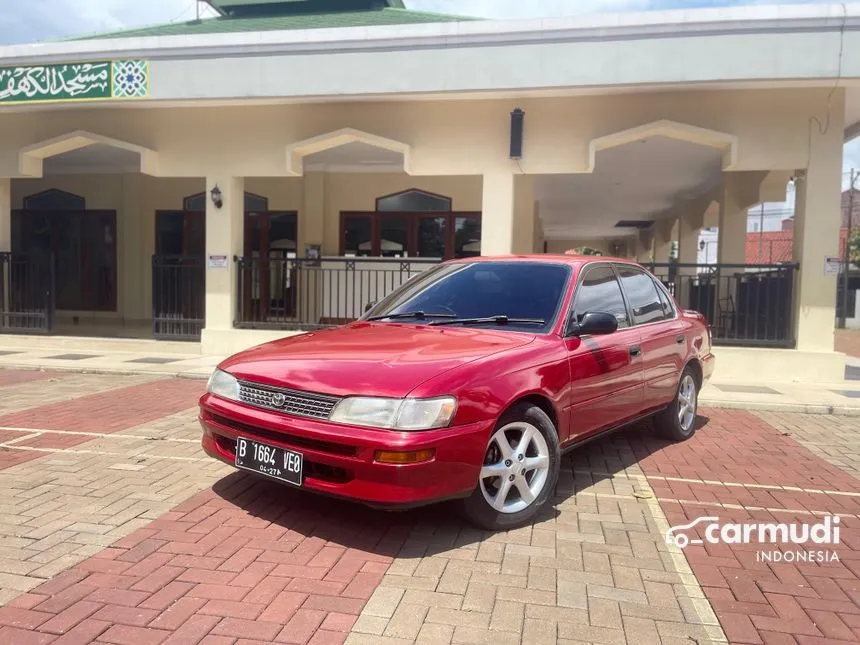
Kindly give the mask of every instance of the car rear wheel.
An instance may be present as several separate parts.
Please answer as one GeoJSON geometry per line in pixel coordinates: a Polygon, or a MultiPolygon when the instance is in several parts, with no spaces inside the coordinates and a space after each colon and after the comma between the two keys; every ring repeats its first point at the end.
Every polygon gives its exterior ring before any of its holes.
{"type": "Polygon", "coordinates": [[[517,404],[502,416],[489,440],[476,489],[463,503],[465,514],[472,523],[489,530],[503,530],[515,528],[531,521],[553,493],[558,477],[560,465],[560,452],[556,428],[543,410],[531,404],[517,404]]]}
{"type": "Polygon", "coordinates": [[[676,392],[676,396],[672,403],[655,418],[655,426],[658,432],[666,438],[675,441],[683,441],[692,437],[696,430],[696,425],[698,398],[698,385],[693,368],[688,366],[682,374],[676,392]]]}

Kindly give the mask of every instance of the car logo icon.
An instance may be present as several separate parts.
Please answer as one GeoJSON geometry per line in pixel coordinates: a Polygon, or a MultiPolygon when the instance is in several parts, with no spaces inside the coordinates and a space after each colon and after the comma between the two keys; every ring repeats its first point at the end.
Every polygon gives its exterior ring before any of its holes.
{"type": "Polygon", "coordinates": [[[278,408],[283,408],[286,403],[286,396],[282,393],[275,393],[272,397],[271,402],[272,406],[278,408]]]}
{"type": "Polygon", "coordinates": [[[714,522],[719,521],[719,517],[700,517],[687,524],[670,527],[667,531],[665,537],[665,541],[667,545],[674,545],[682,549],[691,544],[702,544],[704,540],[696,538],[690,538],[687,534],[680,532],[691,528],[702,522],[714,522]]]}

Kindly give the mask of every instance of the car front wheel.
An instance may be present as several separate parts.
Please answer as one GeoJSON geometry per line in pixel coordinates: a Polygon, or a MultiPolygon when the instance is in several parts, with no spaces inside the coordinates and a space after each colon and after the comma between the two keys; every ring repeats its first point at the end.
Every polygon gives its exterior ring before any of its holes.
{"type": "Polygon", "coordinates": [[[468,519],[480,527],[490,530],[504,530],[519,527],[531,521],[553,493],[557,482],[560,466],[560,449],[555,426],[543,410],[531,404],[517,404],[502,416],[489,440],[476,488],[470,497],[464,500],[464,510],[468,519]]]}

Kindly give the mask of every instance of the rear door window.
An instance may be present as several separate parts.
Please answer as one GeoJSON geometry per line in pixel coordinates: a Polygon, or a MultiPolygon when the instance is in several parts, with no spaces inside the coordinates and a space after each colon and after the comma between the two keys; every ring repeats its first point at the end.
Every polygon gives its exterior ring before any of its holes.
{"type": "Polygon", "coordinates": [[[661,321],[669,317],[666,313],[657,288],[652,278],[643,271],[629,266],[619,265],[618,270],[624,292],[629,300],[633,315],[633,323],[638,325],[661,321]]]}

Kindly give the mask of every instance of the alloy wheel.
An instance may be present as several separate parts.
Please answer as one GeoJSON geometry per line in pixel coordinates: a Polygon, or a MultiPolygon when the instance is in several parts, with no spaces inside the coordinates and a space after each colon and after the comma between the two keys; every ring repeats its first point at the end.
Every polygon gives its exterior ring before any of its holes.
{"type": "Polygon", "coordinates": [[[695,382],[691,374],[684,374],[679,387],[678,396],[678,418],[681,429],[684,433],[689,433],[692,428],[695,421],[697,409],[697,394],[695,382]]]}
{"type": "Polygon", "coordinates": [[[539,429],[529,423],[520,421],[508,424],[496,431],[490,440],[480,475],[480,487],[485,500],[495,510],[502,513],[517,513],[527,508],[539,496],[547,482],[550,462],[549,451],[546,440],[539,429]]]}

